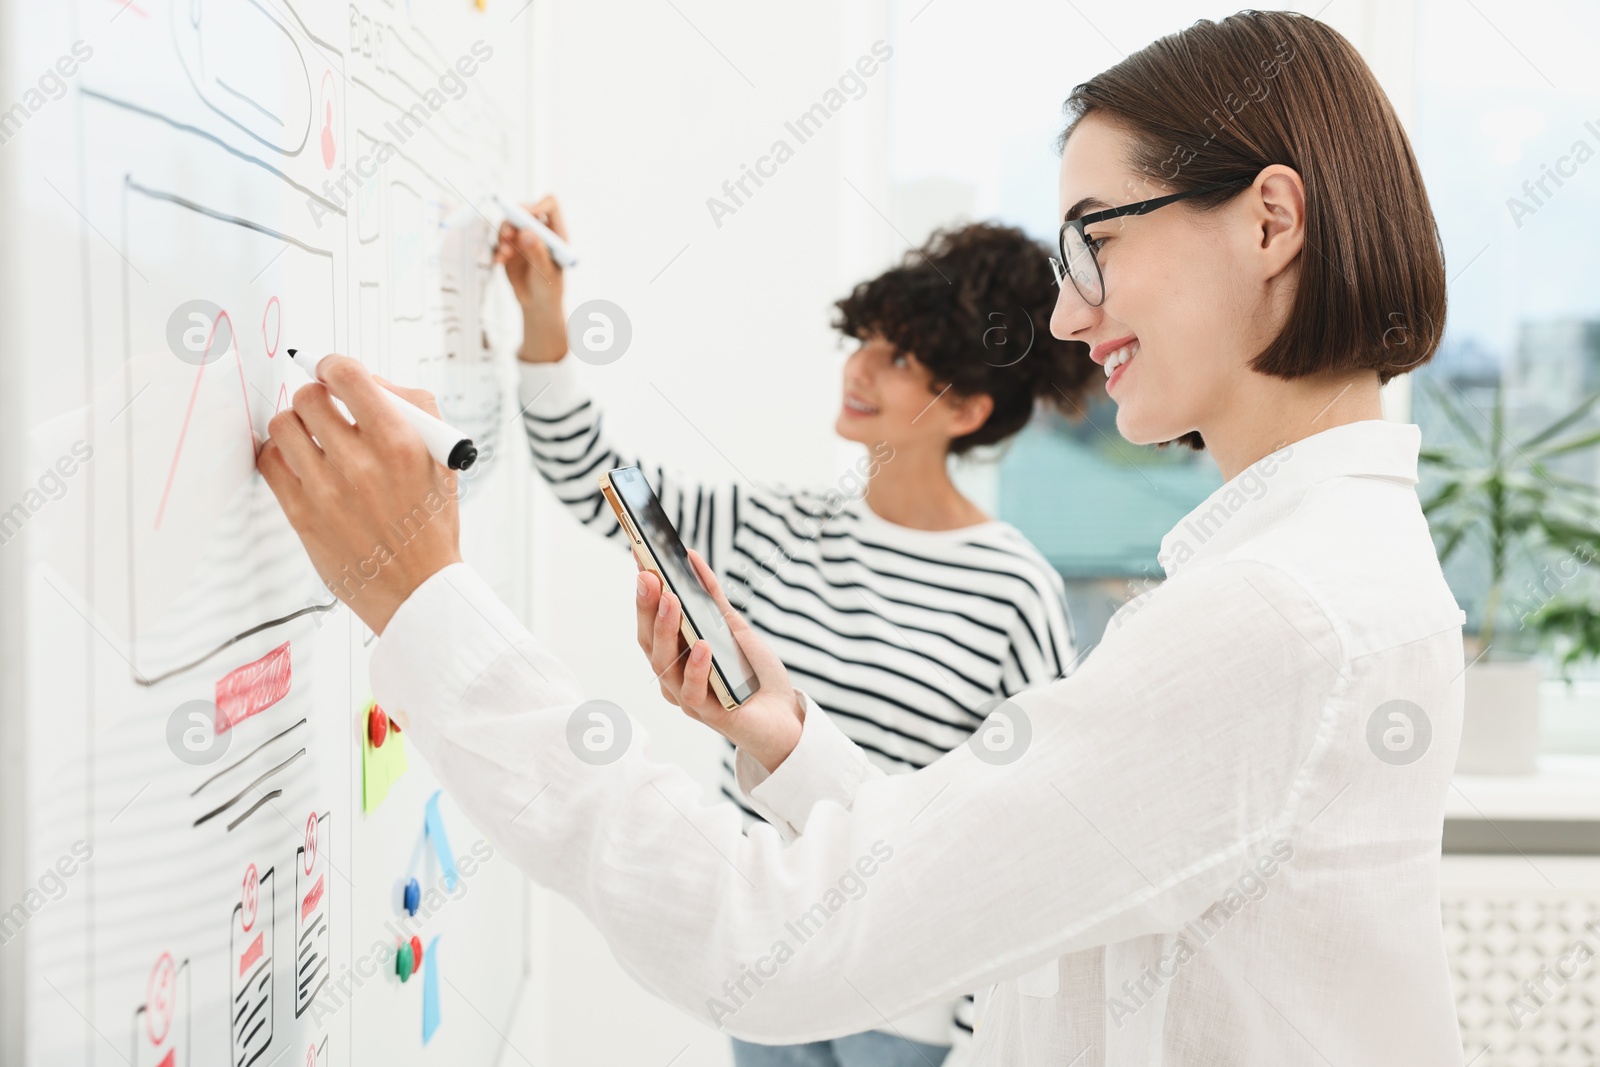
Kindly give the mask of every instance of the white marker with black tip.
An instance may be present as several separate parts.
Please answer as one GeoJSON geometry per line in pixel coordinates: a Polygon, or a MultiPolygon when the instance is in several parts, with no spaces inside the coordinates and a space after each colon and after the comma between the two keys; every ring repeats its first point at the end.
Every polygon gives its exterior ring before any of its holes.
{"type": "MultiPolygon", "coordinates": [[[[467,470],[477,459],[477,451],[472,441],[452,426],[385,388],[379,385],[379,391],[396,411],[421,435],[431,455],[439,462],[454,470],[467,470]]],[[[314,380],[320,381],[317,371],[325,356],[298,355],[299,350],[291,348],[286,350],[293,362],[314,380]]]]}

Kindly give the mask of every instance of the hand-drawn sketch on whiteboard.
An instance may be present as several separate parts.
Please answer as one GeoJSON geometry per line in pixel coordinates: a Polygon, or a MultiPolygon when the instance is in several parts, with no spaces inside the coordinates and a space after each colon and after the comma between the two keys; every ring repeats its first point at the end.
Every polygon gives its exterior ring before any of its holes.
{"type": "Polygon", "coordinates": [[[138,1067],[188,1067],[191,993],[188,960],[175,964],[170,954],[162,953],[151,970],[146,989],[146,999],[134,1011],[131,1063],[138,1067]]]}
{"type": "Polygon", "coordinates": [[[231,999],[228,1008],[231,1013],[231,1062],[242,1067],[249,1067],[272,1046],[274,1010],[273,1000],[276,935],[275,879],[273,867],[261,874],[252,863],[245,871],[240,901],[234,905],[229,972],[231,999]]]}
{"type": "Polygon", "coordinates": [[[289,408],[303,379],[287,360],[288,347],[348,353],[397,383],[425,387],[480,446],[480,462],[462,486],[462,520],[482,570],[510,589],[525,551],[525,482],[484,461],[519,431],[504,393],[513,372],[499,339],[515,328],[515,309],[492,262],[490,222],[474,208],[492,192],[523,189],[529,21],[511,21],[515,9],[363,0],[338,5],[301,0],[73,0],[57,5],[18,5],[16,51],[51,55],[62,30],[92,32],[93,53],[64,102],[39,116],[5,152],[37,223],[26,254],[62,268],[29,282],[28,330],[44,322],[82,347],[23,402],[33,436],[64,422],[92,445],[93,465],[52,514],[73,519],[29,543],[28,617],[49,623],[24,636],[28,702],[76,731],[29,736],[27,775],[48,785],[53,804],[28,813],[28,864],[82,837],[94,856],[68,898],[29,920],[26,1063],[128,1062],[146,1067],[407,1064],[429,1058],[466,1065],[494,1063],[524,975],[525,882],[442,797],[457,842],[478,864],[451,877],[413,859],[436,783],[419,754],[374,811],[362,811],[361,744],[371,632],[328,590],[255,467],[274,416],[289,408]],[[396,946],[413,938],[450,945],[425,1022],[423,985],[395,974],[396,946]],[[421,909],[410,914],[390,890],[399,876],[418,877],[421,909]]]}
{"type": "Polygon", "coordinates": [[[305,841],[297,851],[295,870],[296,879],[294,1005],[297,1019],[307,1010],[328,979],[331,966],[331,928],[328,879],[329,867],[328,857],[332,844],[328,836],[331,814],[326,813],[318,817],[314,815],[308,820],[305,841]]]}

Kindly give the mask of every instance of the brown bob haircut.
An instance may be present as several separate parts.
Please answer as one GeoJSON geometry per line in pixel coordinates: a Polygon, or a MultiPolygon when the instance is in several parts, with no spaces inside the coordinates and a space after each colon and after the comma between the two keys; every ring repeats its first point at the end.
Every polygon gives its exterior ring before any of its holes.
{"type": "MultiPolygon", "coordinates": [[[[1062,108],[1070,120],[1056,142],[1060,151],[1081,119],[1097,114],[1131,136],[1130,166],[1160,188],[1177,193],[1219,182],[1251,182],[1264,167],[1279,163],[1295,169],[1305,185],[1305,241],[1294,302],[1281,333],[1249,363],[1252,370],[1286,380],[1332,371],[1377,370],[1381,383],[1426,363],[1438,348],[1447,309],[1443,247],[1416,159],[1392,106],[1366,63],[1345,36],[1312,17],[1290,12],[1245,10],[1216,22],[1206,20],[1157,40],[1074,89],[1062,108]]],[[[1224,203],[1247,185],[1198,195],[1174,207],[1202,210],[1224,203]]],[[[1198,450],[1204,447],[1198,432],[1177,439],[1198,450]]]]}

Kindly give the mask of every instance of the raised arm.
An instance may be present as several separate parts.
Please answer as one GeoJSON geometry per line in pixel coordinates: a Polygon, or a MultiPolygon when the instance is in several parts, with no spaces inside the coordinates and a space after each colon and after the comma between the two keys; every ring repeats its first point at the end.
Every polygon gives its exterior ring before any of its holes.
{"type": "MultiPolygon", "coordinates": [[[[713,481],[689,477],[636,454],[614,439],[605,424],[601,407],[584,384],[568,347],[564,302],[564,274],[537,236],[503,225],[495,258],[504,268],[523,310],[524,338],[518,353],[519,399],[523,426],[534,465],[556,496],[582,523],[626,550],[627,542],[597,486],[597,478],[608,469],[639,465],[686,545],[699,549],[716,568],[726,558],[743,490],[735,480],[713,481]]],[[[565,239],[567,232],[558,202],[551,196],[526,207],[565,239]]]]}

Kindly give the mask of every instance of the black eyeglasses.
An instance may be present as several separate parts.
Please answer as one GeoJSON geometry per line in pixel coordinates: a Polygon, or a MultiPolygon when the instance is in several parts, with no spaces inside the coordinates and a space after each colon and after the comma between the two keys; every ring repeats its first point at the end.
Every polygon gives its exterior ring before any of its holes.
{"type": "Polygon", "coordinates": [[[1252,179],[1238,179],[1231,181],[1211,184],[1183,192],[1090,213],[1064,222],[1059,231],[1058,242],[1061,258],[1049,257],[1056,283],[1060,285],[1065,277],[1070,277],[1077,291],[1089,306],[1099,306],[1104,300],[1104,282],[1091,242],[1085,235],[1085,226],[1117,218],[1141,215],[1178,201],[1201,194],[1249,184],[1252,179]]]}

